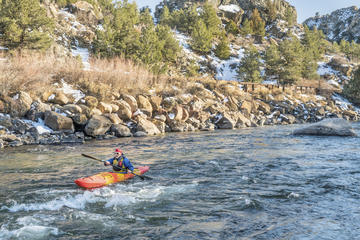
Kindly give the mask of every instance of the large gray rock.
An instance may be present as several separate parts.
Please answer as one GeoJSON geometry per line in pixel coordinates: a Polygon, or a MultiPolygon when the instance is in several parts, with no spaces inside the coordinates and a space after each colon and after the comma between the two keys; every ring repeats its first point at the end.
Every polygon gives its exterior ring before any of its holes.
{"type": "Polygon", "coordinates": [[[150,121],[140,117],[137,122],[137,132],[141,131],[147,133],[149,135],[156,135],[161,133],[159,129],[157,128],[155,124],[150,121]]]}
{"type": "Polygon", "coordinates": [[[131,137],[132,135],[130,130],[127,126],[120,124],[113,124],[111,128],[111,130],[115,135],[117,137],[131,137]]]}
{"type": "Polygon", "coordinates": [[[88,122],[84,130],[86,134],[90,136],[95,137],[99,135],[104,135],[110,128],[112,124],[112,122],[107,118],[103,116],[98,115],[94,115],[88,122]]]}
{"type": "Polygon", "coordinates": [[[51,111],[46,111],[45,114],[45,125],[56,131],[69,131],[67,130],[74,132],[74,127],[72,119],[55,112],[51,111]]]}
{"type": "Polygon", "coordinates": [[[356,136],[356,134],[349,123],[346,120],[338,118],[333,118],[335,119],[325,119],[317,123],[315,123],[305,127],[297,129],[292,133],[295,135],[315,135],[336,136],[356,136]]]}

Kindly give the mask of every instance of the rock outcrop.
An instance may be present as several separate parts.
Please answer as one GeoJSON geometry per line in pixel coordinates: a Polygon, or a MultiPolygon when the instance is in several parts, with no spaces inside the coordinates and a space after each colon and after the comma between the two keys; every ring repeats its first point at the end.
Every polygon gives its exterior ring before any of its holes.
{"type": "Polygon", "coordinates": [[[356,134],[349,123],[345,120],[343,119],[336,118],[332,119],[326,119],[321,121],[302,128],[297,129],[292,133],[295,135],[312,135],[333,136],[356,136],[356,134]]]}

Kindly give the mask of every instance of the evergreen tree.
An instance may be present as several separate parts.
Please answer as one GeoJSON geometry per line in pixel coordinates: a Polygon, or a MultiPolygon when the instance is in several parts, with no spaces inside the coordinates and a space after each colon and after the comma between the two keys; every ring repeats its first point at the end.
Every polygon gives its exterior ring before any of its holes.
{"type": "Polygon", "coordinates": [[[285,16],[285,20],[287,23],[288,27],[291,27],[295,25],[296,21],[296,16],[295,14],[289,6],[288,8],[286,8],[285,16]]]}
{"type": "Polygon", "coordinates": [[[261,67],[260,59],[260,55],[258,51],[254,46],[250,46],[249,48],[245,50],[244,55],[245,56],[241,59],[240,64],[237,70],[237,75],[240,80],[244,80],[246,82],[261,82],[262,80],[260,67],[261,67]]]}
{"type": "Polygon", "coordinates": [[[344,90],[343,88],[344,95],[348,98],[353,102],[357,104],[360,104],[360,68],[358,68],[354,71],[353,76],[350,81],[346,84],[344,86],[344,90]]]}
{"type": "Polygon", "coordinates": [[[281,54],[281,59],[280,63],[281,67],[279,74],[279,82],[282,84],[293,84],[297,82],[301,78],[301,74],[303,69],[303,48],[300,42],[297,37],[292,37],[292,39],[287,39],[281,42],[279,46],[279,50],[281,54]]]}
{"type": "Polygon", "coordinates": [[[230,57],[230,44],[228,39],[224,32],[221,37],[220,41],[216,47],[215,50],[215,54],[218,58],[223,59],[229,59],[230,57]]]}
{"type": "Polygon", "coordinates": [[[257,36],[264,37],[265,35],[265,23],[263,19],[261,17],[259,11],[255,8],[252,14],[250,21],[250,26],[252,30],[252,33],[257,36]]]}
{"type": "Polygon", "coordinates": [[[153,18],[150,12],[150,9],[148,8],[144,8],[140,13],[140,23],[142,26],[153,27],[154,25],[153,18]]]}
{"type": "Polygon", "coordinates": [[[201,20],[202,19],[206,26],[208,30],[214,37],[218,35],[220,32],[221,21],[218,17],[216,13],[216,11],[213,6],[209,4],[205,4],[200,15],[201,20]]]}
{"type": "Polygon", "coordinates": [[[324,37],[323,33],[315,28],[311,31],[305,24],[304,31],[304,35],[301,41],[304,47],[304,52],[303,67],[302,76],[307,79],[318,78],[317,70],[318,66],[317,63],[322,57],[325,51],[323,41],[324,43],[324,37]]]}
{"type": "Polygon", "coordinates": [[[281,68],[281,54],[280,54],[278,46],[274,43],[270,43],[272,44],[266,49],[264,60],[265,60],[265,71],[267,76],[275,76],[277,80],[278,78],[279,80],[279,76],[281,68]]]}
{"type": "Polygon", "coordinates": [[[162,61],[161,46],[158,36],[154,28],[150,27],[146,28],[143,28],[140,40],[140,48],[138,57],[140,58],[142,63],[146,64],[148,66],[155,72],[161,72],[162,65],[160,62],[162,61]]]}
{"type": "Polygon", "coordinates": [[[239,32],[238,26],[236,24],[233,20],[231,20],[226,24],[225,28],[226,32],[234,35],[238,34],[239,32]]]}
{"type": "Polygon", "coordinates": [[[49,47],[52,41],[50,37],[52,33],[54,24],[52,19],[48,18],[45,10],[40,5],[39,0],[12,0],[3,2],[0,14],[0,32],[3,33],[1,37],[5,43],[5,45],[11,49],[17,48],[22,49],[45,49],[49,47]]]}
{"type": "Polygon", "coordinates": [[[156,28],[157,34],[161,45],[162,59],[163,61],[168,62],[175,62],[177,57],[177,55],[180,51],[180,47],[178,42],[174,37],[172,32],[171,31],[170,27],[166,26],[158,25],[156,28]]]}
{"type": "Polygon", "coordinates": [[[191,35],[192,39],[191,44],[190,44],[192,49],[199,52],[203,54],[209,53],[212,47],[212,35],[210,31],[207,28],[205,24],[202,19],[198,19],[195,24],[194,28],[191,35]]]}
{"type": "Polygon", "coordinates": [[[240,30],[241,35],[246,36],[253,33],[251,26],[250,21],[246,18],[244,21],[240,30]]]}
{"type": "Polygon", "coordinates": [[[171,26],[171,17],[169,9],[166,4],[163,8],[160,16],[158,22],[161,25],[166,25],[171,26]]]}

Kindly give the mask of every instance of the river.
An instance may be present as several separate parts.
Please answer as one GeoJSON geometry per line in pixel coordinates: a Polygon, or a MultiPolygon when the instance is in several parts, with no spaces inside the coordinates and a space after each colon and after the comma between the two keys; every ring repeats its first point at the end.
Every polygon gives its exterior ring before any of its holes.
{"type": "MultiPolygon", "coordinates": [[[[127,138],[99,141],[90,141],[82,145],[40,146],[25,146],[0,150],[0,239],[210,239],[359,239],[360,231],[360,180],[359,137],[294,136],[290,134],[298,125],[251,128],[225,131],[186,133],[172,133],[161,136],[140,138],[127,138]],[[82,152],[106,160],[117,146],[121,148],[134,165],[150,165],[150,171],[146,174],[154,179],[143,181],[137,177],[128,181],[89,191],[81,189],[72,182],[77,178],[92,175],[108,169],[100,163],[80,156],[82,152]]],[[[360,135],[360,123],[353,123],[354,130],[360,135]]]]}

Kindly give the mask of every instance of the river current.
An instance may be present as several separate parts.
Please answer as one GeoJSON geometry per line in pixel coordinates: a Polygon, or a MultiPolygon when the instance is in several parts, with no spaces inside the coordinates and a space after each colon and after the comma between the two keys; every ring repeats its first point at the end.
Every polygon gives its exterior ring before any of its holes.
{"type": "MultiPolygon", "coordinates": [[[[225,131],[186,133],[172,133],[161,136],[97,141],[91,141],[81,145],[43,146],[26,146],[0,151],[0,239],[210,239],[360,239],[360,144],[359,137],[294,136],[290,134],[298,125],[251,128],[225,131]],[[109,169],[98,162],[82,157],[81,152],[106,160],[116,147],[121,147],[134,166],[149,165],[151,170],[146,174],[154,179],[142,181],[138,176],[128,181],[89,191],[81,189],[72,181],[78,178],[92,175],[109,169]]],[[[353,123],[355,130],[360,136],[360,123],[353,123]]]]}

